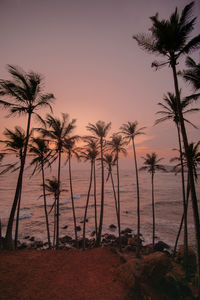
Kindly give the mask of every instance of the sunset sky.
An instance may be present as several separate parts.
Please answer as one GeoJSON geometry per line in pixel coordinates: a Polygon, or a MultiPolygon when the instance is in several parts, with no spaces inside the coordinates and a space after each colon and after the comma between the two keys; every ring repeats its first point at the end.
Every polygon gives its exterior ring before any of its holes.
{"type": "MultiPolygon", "coordinates": [[[[112,121],[112,129],[110,134],[118,130],[120,126],[128,121],[139,121],[139,127],[147,126],[146,135],[138,139],[137,147],[139,157],[154,150],[161,156],[166,157],[165,164],[175,154],[171,149],[176,147],[176,131],[174,125],[170,122],[154,127],[153,123],[157,117],[155,113],[158,109],[157,104],[168,91],[174,92],[171,70],[167,67],[157,72],[151,68],[151,62],[157,58],[141,50],[132,36],[138,33],[147,32],[151,25],[149,17],[159,12],[160,17],[166,18],[174,11],[176,6],[181,9],[191,1],[183,0],[57,0],[0,0],[0,28],[1,44],[0,67],[0,78],[5,79],[10,78],[6,68],[7,64],[18,65],[26,71],[32,70],[44,74],[45,91],[54,93],[56,100],[54,106],[54,114],[59,117],[61,112],[68,113],[70,117],[77,119],[77,134],[86,134],[85,126],[90,122],[94,123],[99,120],[112,121]]],[[[6,111],[0,110],[0,132],[1,136],[5,127],[11,129],[16,125],[26,126],[26,118],[5,119],[6,111]]],[[[199,137],[199,131],[188,127],[189,136],[192,141],[197,141],[199,137]]],[[[180,86],[183,90],[183,96],[191,94],[191,88],[180,79],[180,86]]],[[[200,1],[196,0],[194,12],[194,16],[200,16],[200,1]]],[[[188,118],[196,124],[200,126],[199,113],[188,118]]],[[[193,34],[198,34],[200,30],[200,17],[199,17],[193,34]]],[[[192,57],[199,60],[199,51],[196,51],[192,57]]],[[[177,68],[184,69],[184,58],[177,68]]]]}

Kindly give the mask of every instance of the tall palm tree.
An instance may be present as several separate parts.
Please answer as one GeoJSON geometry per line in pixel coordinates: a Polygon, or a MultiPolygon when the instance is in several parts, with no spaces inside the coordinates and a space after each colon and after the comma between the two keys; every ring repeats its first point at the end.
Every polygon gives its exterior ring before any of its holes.
{"type": "Polygon", "coordinates": [[[47,164],[48,168],[51,164],[50,160],[52,156],[52,150],[50,150],[49,146],[49,142],[43,139],[44,138],[36,137],[38,138],[33,138],[31,139],[31,143],[29,147],[29,152],[34,155],[34,157],[31,162],[30,164],[31,166],[35,166],[32,175],[37,171],[41,172],[42,178],[43,197],[44,203],[44,210],[46,223],[47,237],[49,248],[51,248],[51,244],[49,226],[46,197],[45,182],[45,174],[44,169],[47,164]]]}
{"type": "MultiPolygon", "coordinates": [[[[7,139],[5,140],[1,140],[0,142],[4,143],[5,147],[6,146],[5,150],[9,153],[14,153],[18,158],[19,156],[19,161],[15,163],[8,164],[4,170],[0,173],[5,173],[9,171],[13,172],[18,170],[21,168],[23,156],[23,151],[25,143],[26,137],[25,132],[21,127],[17,126],[16,125],[14,131],[10,130],[6,128],[4,132],[4,134],[7,139]]],[[[17,208],[16,226],[15,235],[15,249],[17,246],[18,232],[19,218],[20,206],[21,198],[22,188],[21,188],[18,201],[17,208]]],[[[18,177],[20,176],[20,172],[19,171],[18,177]]]]}
{"type": "MultiPolygon", "coordinates": [[[[85,236],[86,226],[87,212],[89,203],[91,188],[92,187],[93,173],[95,172],[94,165],[96,158],[98,154],[98,151],[94,140],[92,141],[93,140],[89,141],[90,144],[85,146],[83,150],[80,153],[80,158],[83,158],[85,162],[86,161],[90,161],[90,177],[88,190],[86,202],[85,209],[83,227],[83,250],[85,250],[85,236]]],[[[96,221],[95,223],[95,228],[96,226],[96,221]]]]}
{"type": "Polygon", "coordinates": [[[26,73],[18,67],[10,65],[8,65],[8,70],[14,80],[0,80],[0,96],[5,97],[9,100],[8,101],[0,100],[0,105],[9,110],[9,116],[20,115],[27,115],[28,119],[27,122],[26,135],[26,139],[23,152],[22,161],[15,194],[11,210],[6,233],[6,247],[12,249],[12,231],[14,218],[22,186],[23,176],[24,169],[27,151],[30,133],[32,114],[36,115],[37,117],[41,119],[37,111],[48,106],[52,111],[51,103],[54,98],[54,95],[49,93],[45,95],[42,91],[42,84],[43,84],[41,75],[31,71],[31,72],[26,73]]]}
{"type": "Polygon", "coordinates": [[[151,153],[153,154],[146,154],[146,157],[143,157],[144,161],[144,166],[139,169],[142,170],[147,170],[151,175],[152,193],[152,210],[153,224],[152,241],[154,247],[155,241],[155,210],[154,191],[154,178],[155,172],[159,170],[166,171],[165,167],[158,163],[164,158],[160,158],[160,160],[155,152],[151,153]]]}
{"type": "Polygon", "coordinates": [[[123,147],[128,144],[125,142],[120,134],[113,134],[110,141],[108,141],[108,149],[110,149],[112,154],[114,154],[116,158],[117,176],[117,213],[118,227],[119,239],[119,243],[120,251],[122,250],[121,245],[121,230],[120,211],[120,185],[119,166],[119,154],[121,153],[125,155],[127,154],[127,152],[125,148],[123,147]]]}
{"type": "Polygon", "coordinates": [[[100,146],[100,150],[101,170],[101,201],[100,218],[98,232],[96,243],[97,246],[100,246],[101,240],[101,235],[103,222],[104,206],[104,169],[103,156],[105,144],[105,139],[111,127],[111,122],[107,123],[107,124],[103,121],[99,121],[94,124],[89,123],[87,127],[86,126],[87,130],[88,130],[94,134],[94,136],[98,138],[99,140],[100,146]]]}
{"type": "MultiPolygon", "coordinates": [[[[75,127],[75,122],[77,121],[73,118],[71,122],[68,121],[69,115],[63,113],[61,119],[58,118],[53,116],[54,115],[47,114],[45,123],[47,127],[45,128],[38,128],[38,131],[41,132],[44,137],[50,138],[50,140],[54,147],[55,155],[55,159],[58,159],[58,168],[57,179],[59,187],[58,186],[58,190],[59,192],[60,191],[61,173],[61,155],[64,150],[65,138],[72,132],[75,127]]],[[[58,249],[59,243],[59,212],[60,208],[59,203],[60,196],[58,191],[57,199],[56,203],[57,215],[57,219],[56,226],[57,224],[56,233],[56,245],[58,249]]]]}
{"type": "Polygon", "coordinates": [[[99,154],[99,146],[97,138],[89,136],[84,136],[83,139],[86,144],[84,148],[87,149],[87,148],[91,149],[91,151],[94,155],[96,152],[96,157],[93,157],[93,185],[94,193],[93,191],[94,199],[94,214],[95,230],[96,240],[97,238],[97,231],[98,233],[97,224],[97,204],[96,187],[96,161],[99,154]]]}
{"type": "Polygon", "coordinates": [[[199,294],[200,292],[200,224],[197,199],[193,173],[192,162],[189,153],[189,145],[183,115],[181,109],[181,103],[179,89],[176,66],[180,57],[186,54],[189,54],[200,47],[200,34],[190,39],[190,35],[193,31],[196,19],[192,17],[192,10],[194,6],[194,0],[184,7],[180,16],[179,15],[177,7],[169,19],[159,20],[158,13],[150,18],[152,22],[152,26],[150,29],[151,33],[149,35],[141,34],[136,35],[133,37],[143,49],[148,52],[164,56],[167,60],[163,63],[155,62],[151,65],[158,68],[162,65],[169,65],[172,69],[177,107],[182,135],[184,147],[187,158],[187,164],[190,180],[192,202],[194,218],[197,249],[198,257],[198,279],[199,294]]]}
{"type": "MultiPolygon", "coordinates": [[[[187,57],[186,60],[186,65],[188,69],[184,70],[182,74],[183,78],[192,85],[192,86],[195,92],[196,91],[200,89],[200,63],[196,63],[191,57],[187,57]]],[[[200,96],[199,92],[198,94],[192,95],[195,96],[196,96],[196,98],[200,96]]]]}
{"type": "MultiPolygon", "coordinates": [[[[181,167],[182,189],[183,200],[184,220],[184,262],[186,273],[187,276],[187,266],[188,248],[188,244],[187,223],[187,212],[186,214],[187,208],[186,202],[185,187],[184,172],[183,155],[181,137],[179,118],[177,107],[177,103],[175,95],[169,92],[164,96],[163,101],[164,103],[159,102],[158,105],[160,106],[161,110],[156,113],[161,115],[163,116],[155,121],[155,125],[163,122],[168,120],[172,120],[175,124],[177,130],[179,147],[180,159],[181,167]]],[[[188,108],[188,106],[192,103],[190,102],[194,100],[191,98],[184,98],[181,102],[181,109],[183,116],[188,113],[193,112],[199,111],[199,109],[197,108],[188,108]]],[[[189,120],[184,117],[183,117],[185,122],[189,123],[190,124],[194,127],[195,127],[189,120]]]]}
{"type": "Polygon", "coordinates": [[[135,137],[139,136],[144,134],[143,130],[147,127],[137,128],[138,124],[138,122],[137,121],[133,122],[128,122],[120,127],[121,132],[124,136],[128,143],[132,143],[134,157],[135,167],[136,180],[137,194],[137,257],[140,257],[140,242],[139,244],[140,236],[140,200],[139,181],[138,171],[137,162],[136,152],[135,143],[135,137]]]}
{"type": "Polygon", "coordinates": [[[79,155],[78,154],[79,148],[76,147],[76,141],[80,138],[77,136],[71,136],[73,137],[68,137],[64,138],[64,148],[67,154],[68,169],[69,173],[70,188],[72,207],[74,224],[74,228],[76,244],[76,245],[78,249],[78,240],[77,231],[76,220],[76,216],[75,209],[73,192],[72,179],[71,160],[72,156],[75,155],[77,159],[79,159],[79,155]]]}

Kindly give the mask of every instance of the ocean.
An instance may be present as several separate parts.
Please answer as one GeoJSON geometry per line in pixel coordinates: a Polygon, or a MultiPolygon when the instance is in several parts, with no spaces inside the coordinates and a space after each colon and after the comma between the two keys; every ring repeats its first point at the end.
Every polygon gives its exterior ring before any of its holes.
{"type": "MultiPolygon", "coordinates": [[[[157,172],[155,175],[155,201],[156,233],[157,241],[162,240],[172,246],[174,245],[183,211],[181,184],[181,178],[180,174],[157,172]]],[[[36,240],[40,240],[47,241],[45,219],[42,194],[41,179],[41,174],[36,174],[31,177],[32,170],[26,167],[24,175],[23,187],[19,227],[19,240],[23,241],[26,236],[34,236],[36,240]]],[[[132,229],[135,234],[137,231],[137,199],[135,173],[134,168],[130,169],[120,169],[120,189],[121,211],[121,228],[122,230],[128,227],[132,229]]],[[[151,175],[142,170],[139,174],[140,191],[141,213],[141,231],[144,240],[144,244],[151,243],[152,237],[151,175]]],[[[81,231],[78,232],[78,237],[82,236],[84,212],[89,183],[90,169],[88,164],[88,169],[72,169],[73,189],[75,206],[77,221],[77,225],[81,227],[81,231]]],[[[61,169],[61,179],[62,189],[69,190],[61,192],[60,203],[60,237],[67,235],[74,237],[74,232],[72,210],[69,186],[68,166],[63,165],[61,169]]],[[[4,235],[15,191],[16,183],[18,174],[17,173],[8,173],[0,177],[0,216],[2,224],[2,234],[4,235]]],[[[116,229],[110,229],[109,225],[113,224],[117,225],[112,186],[110,180],[105,185],[105,201],[103,227],[103,233],[107,233],[118,234],[116,229]]],[[[86,236],[89,238],[94,229],[94,203],[93,190],[92,188],[87,216],[88,220],[86,227],[86,236]]],[[[188,220],[189,244],[195,246],[195,233],[191,203],[189,201],[188,220]]],[[[100,209],[100,197],[101,179],[99,166],[97,169],[97,198],[98,220],[100,209]]],[[[45,170],[46,178],[50,178],[56,175],[56,170],[45,170]]],[[[49,216],[51,235],[53,237],[53,211],[49,216]]],[[[54,200],[52,196],[48,196],[47,201],[49,211],[54,200]]],[[[197,194],[198,200],[200,195],[200,188],[197,183],[197,194]]],[[[178,244],[183,244],[183,235],[182,233],[178,244]]],[[[116,181],[116,174],[114,171],[113,175],[116,181]]],[[[104,177],[107,178],[107,170],[104,177]]]]}

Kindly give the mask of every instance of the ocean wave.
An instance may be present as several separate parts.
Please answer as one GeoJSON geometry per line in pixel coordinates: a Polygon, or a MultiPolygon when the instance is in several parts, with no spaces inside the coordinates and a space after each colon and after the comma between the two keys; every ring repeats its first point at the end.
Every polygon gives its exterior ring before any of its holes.
{"type": "MultiPolygon", "coordinates": [[[[28,213],[25,213],[20,215],[19,218],[20,220],[23,219],[31,218],[33,214],[32,212],[28,213]]],[[[16,218],[15,217],[15,219],[16,219],[16,218]]]]}

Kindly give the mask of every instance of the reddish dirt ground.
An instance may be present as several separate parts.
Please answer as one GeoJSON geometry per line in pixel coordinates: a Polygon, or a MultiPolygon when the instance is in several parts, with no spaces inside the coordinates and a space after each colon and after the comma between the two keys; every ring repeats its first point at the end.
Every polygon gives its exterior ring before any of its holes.
{"type": "Polygon", "coordinates": [[[109,249],[105,248],[100,248],[96,249],[83,251],[67,251],[63,250],[53,251],[40,251],[32,250],[10,251],[0,251],[0,300],[12,300],[16,299],[25,300],[50,300],[54,299],[58,300],[63,299],[68,300],[107,300],[128,299],[127,296],[128,289],[120,281],[115,274],[115,269],[120,263],[120,257],[109,249]]]}

